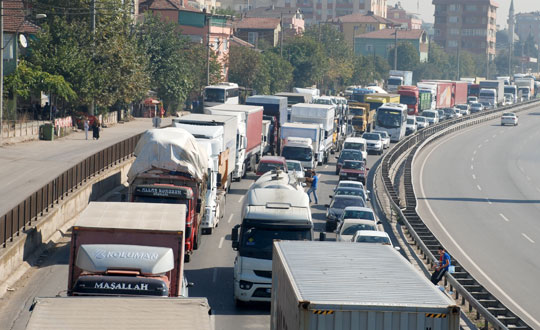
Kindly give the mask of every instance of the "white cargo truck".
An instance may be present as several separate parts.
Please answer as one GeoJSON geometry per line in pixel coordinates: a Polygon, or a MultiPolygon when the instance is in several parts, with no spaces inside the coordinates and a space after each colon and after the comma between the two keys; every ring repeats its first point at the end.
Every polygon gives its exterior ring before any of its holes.
{"type": "Polygon", "coordinates": [[[208,302],[206,298],[169,298],[165,299],[114,297],[64,297],[36,298],[32,305],[30,318],[25,330],[62,330],[127,329],[133,330],[168,329],[215,330],[214,322],[208,302]]]}
{"type": "Polygon", "coordinates": [[[440,330],[459,330],[460,308],[447,296],[443,293],[418,271],[391,246],[366,243],[287,241],[274,241],[272,267],[271,330],[283,330],[287,329],[304,330],[320,329],[331,330],[355,330],[359,329],[374,330],[390,329],[395,330],[423,329],[440,330]]]}
{"type": "Polygon", "coordinates": [[[323,154],[322,163],[327,163],[330,154],[334,149],[334,128],[335,106],[322,104],[312,104],[300,103],[292,106],[291,111],[291,122],[310,124],[320,124],[322,128],[321,137],[322,142],[320,145],[319,152],[323,154]]]}
{"type": "Polygon", "coordinates": [[[281,155],[290,160],[297,160],[302,162],[302,166],[307,170],[311,169],[315,169],[318,163],[322,163],[324,154],[321,150],[321,146],[323,142],[321,138],[324,134],[324,132],[321,128],[320,124],[286,123],[284,123],[281,128],[280,145],[282,146],[281,155]],[[305,138],[310,139],[310,146],[305,145],[301,146],[292,145],[293,141],[298,142],[298,139],[293,138],[305,138]]]}
{"type": "Polygon", "coordinates": [[[270,301],[270,297],[272,281],[272,243],[274,239],[293,240],[313,240],[313,225],[308,197],[300,184],[286,173],[279,171],[272,171],[266,173],[259,178],[247,192],[242,207],[242,223],[234,227],[231,234],[232,248],[238,252],[234,264],[234,299],[237,304],[252,301],[270,301]]]}

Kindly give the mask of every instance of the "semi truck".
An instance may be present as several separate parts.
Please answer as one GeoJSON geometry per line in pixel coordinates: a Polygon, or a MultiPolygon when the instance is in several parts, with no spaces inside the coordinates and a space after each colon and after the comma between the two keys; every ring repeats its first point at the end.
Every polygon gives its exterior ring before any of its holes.
{"type": "Polygon", "coordinates": [[[167,299],[116,297],[42,297],[34,299],[31,309],[31,314],[25,330],[56,330],[60,329],[79,330],[110,329],[128,329],[133,330],[168,329],[214,330],[215,326],[210,307],[206,298],[171,298],[167,299]]]}
{"type": "Polygon", "coordinates": [[[435,94],[435,109],[449,108],[454,106],[453,87],[452,82],[440,81],[423,81],[417,85],[420,87],[427,88],[429,84],[435,87],[432,87],[435,94]]]}
{"type": "Polygon", "coordinates": [[[253,96],[249,96],[246,100],[246,105],[254,105],[263,106],[263,119],[271,121],[270,130],[271,134],[268,140],[271,147],[271,152],[273,156],[280,150],[279,139],[279,133],[280,123],[287,122],[287,97],[266,95],[255,95],[253,96]]]}
{"type": "MultiPolygon", "coordinates": [[[[235,117],[219,115],[197,114],[190,114],[177,118],[173,118],[172,123],[173,125],[180,124],[197,126],[218,127],[223,127],[223,131],[224,133],[222,143],[222,150],[230,150],[228,157],[228,178],[232,179],[237,161],[238,152],[237,151],[238,132],[239,120],[240,122],[239,116],[235,117]]],[[[232,180],[229,180],[224,188],[228,190],[232,180]]]]}
{"type": "Polygon", "coordinates": [[[329,158],[330,153],[334,150],[334,130],[335,106],[322,104],[310,104],[300,103],[292,106],[291,111],[291,122],[313,124],[320,124],[322,128],[323,132],[321,132],[322,136],[322,142],[319,148],[319,152],[322,153],[322,163],[327,163],[329,158]]]}
{"type": "Polygon", "coordinates": [[[504,88],[504,93],[507,94],[511,94],[513,98],[513,102],[516,103],[520,102],[521,100],[521,93],[518,93],[518,89],[516,85],[505,85],[504,88]]]}
{"type": "Polygon", "coordinates": [[[412,85],[413,72],[412,71],[390,70],[389,73],[389,77],[387,81],[387,91],[390,92],[396,92],[398,91],[398,87],[404,85],[412,85]]]}
{"type": "Polygon", "coordinates": [[[208,162],[207,151],[200,146],[192,134],[180,128],[169,127],[162,129],[152,129],[145,132],[140,139],[135,148],[134,153],[136,157],[128,172],[129,194],[129,201],[137,203],[167,203],[182,204],[186,206],[185,237],[185,260],[189,262],[192,252],[200,246],[202,228],[201,223],[206,202],[208,173],[208,162]]]}
{"type": "Polygon", "coordinates": [[[324,133],[319,124],[289,123],[285,123],[281,129],[281,145],[283,146],[280,154],[288,160],[297,160],[301,162],[303,167],[307,170],[315,169],[318,163],[323,163],[324,154],[321,150],[321,146],[324,142],[322,138],[324,133]],[[305,140],[301,142],[298,138],[310,139],[310,141],[307,145],[305,140]]]}
{"type": "Polygon", "coordinates": [[[351,123],[353,130],[352,135],[358,136],[365,132],[370,132],[372,128],[375,114],[376,110],[371,108],[369,103],[353,102],[349,102],[349,114],[351,117],[351,123]]]}
{"type": "Polygon", "coordinates": [[[420,94],[417,86],[408,86],[404,85],[399,87],[397,92],[400,96],[400,100],[399,103],[407,105],[408,113],[410,115],[417,115],[419,112],[419,98],[420,94]]]}
{"type": "Polygon", "coordinates": [[[280,123],[281,125],[287,122],[291,122],[291,116],[292,106],[296,104],[301,103],[309,104],[313,102],[313,98],[311,94],[283,92],[275,94],[275,96],[286,97],[287,99],[287,116],[280,116],[280,123]]]}
{"type": "Polygon", "coordinates": [[[361,329],[378,330],[389,329],[398,330],[421,329],[444,330],[458,330],[460,321],[460,307],[451,299],[443,293],[418,271],[390,245],[370,243],[355,243],[307,241],[281,241],[273,242],[272,285],[270,330],[294,329],[299,330],[321,329],[332,330],[350,330],[361,329]]]}
{"type": "Polygon", "coordinates": [[[234,227],[231,232],[232,248],[238,252],[235,259],[233,275],[234,283],[234,299],[237,304],[253,301],[270,301],[272,278],[272,240],[313,240],[313,224],[309,203],[309,199],[302,186],[293,174],[289,174],[278,170],[265,173],[250,188],[246,194],[242,205],[241,224],[234,227]]]}
{"type": "MultiPolygon", "coordinates": [[[[72,228],[69,263],[68,285],[67,294],[71,296],[90,295],[154,296],[187,297],[187,287],[183,272],[186,219],[186,206],[181,204],[91,202],[86,209],[82,212],[72,228]]],[[[152,194],[158,189],[165,194],[168,187],[154,188],[152,194]]],[[[176,190],[171,193],[177,194],[176,190]]]]}
{"type": "Polygon", "coordinates": [[[248,170],[254,171],[257,163],[262,154],[261,144],[262,134],[263,107],[250,105],[234,105],[225,104],[205,109],[205,113],[215,115],[240,115],[241,121],[238,126],[239,137],[236,148],[237,152],[237,156],[235,169],[233,173],[233,179],[240,181],[246,174],[248,170]]]}
{"type": "Polygon", "coordinates": [[[530,77],[524,77],[522,78],[516,78],[514,82],[518,89],[522,94],[522,98],[525,100],[529,100],[534,97],[535,86],[535,82],[534,78],[530,77]]]}
{"type": "Polygon", "coordinates": [[[233,164],[229,165],[229,154],[235,150],[223,149],[223,141],[225,138],[224,129],[221,125],[217,127],[209,126],[188,124],[174,123],[175,127],[181,128],[192,134],[195,138],[198,144],[207,152],[208,162],[208,183],[206,193],[206,203],[201,223],[202,233],[211,234],[214,228],[217,227],[224,214],[226,195],[230,183],[229,172],[229,167],[235,166],[233,164]]]}
{"type": "Polygon", "coordinates": [[[481,103],[482,95],[482,89],[491,89],[495,90],[496,98],[495,106],[498,106],[503,104],[504,98],[504,81],[502,80],[485,80],[480,82],[480,89],[479,100],[481,103]]]}

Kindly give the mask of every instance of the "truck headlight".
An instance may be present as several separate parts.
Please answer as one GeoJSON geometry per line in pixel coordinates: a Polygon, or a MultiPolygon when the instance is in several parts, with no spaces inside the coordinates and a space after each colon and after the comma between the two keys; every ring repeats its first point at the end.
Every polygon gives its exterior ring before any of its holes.
{"type": "Polygon", "coordinates": [[[245,281],[241,280],[239,284],[240,289],[246,290],[250,290],[252,288],[253,284],[252,282],[245,281]]]}

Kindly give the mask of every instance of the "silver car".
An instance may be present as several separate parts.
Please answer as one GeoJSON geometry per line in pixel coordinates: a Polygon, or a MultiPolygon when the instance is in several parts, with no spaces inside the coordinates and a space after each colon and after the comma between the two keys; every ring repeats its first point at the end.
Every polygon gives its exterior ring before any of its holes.
{"type": "Polygon", "coordinates": [[[390,135],[385,131],[381,131],[375,130],[371,132],[374,133],[378,133],[381,137],[383,144],[383,148],[385,149],[389,148],[390,144],[390,135]]]}
{"type": "Polygon", "coordinates": [[[287,166],[289,172],[294,172],[296,176],[299,181],[304,181],[305,179],[305,171],[300,161],[292,160],[286,160],[287,166]]]}
{"type": "Polygon", "coordinates": [[[416,116],[417,124],[418,129],[422,129],[427,127],[429,126],[429,122],[426,117],[420,116],[416,116]]]}

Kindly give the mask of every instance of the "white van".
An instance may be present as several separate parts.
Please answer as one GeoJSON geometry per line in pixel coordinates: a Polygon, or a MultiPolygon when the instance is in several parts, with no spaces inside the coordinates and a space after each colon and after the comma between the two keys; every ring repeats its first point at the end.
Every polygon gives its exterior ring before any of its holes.
{"type": "Polygon", "coordinates": [[[343,145],[343,149],[349,149],[361,151],[363,159],[367,159],[367,142],[364,138],[358,137],[349,137],[347,138],[346,138],[343,145]]]}
{"type": "Polygon", "coordinates": [[[430,125],[437,124],[439,121],[439,116],[438,111],[434,110],[425,110],[422,112],[422,116],[426,118],[430,125]]]}

